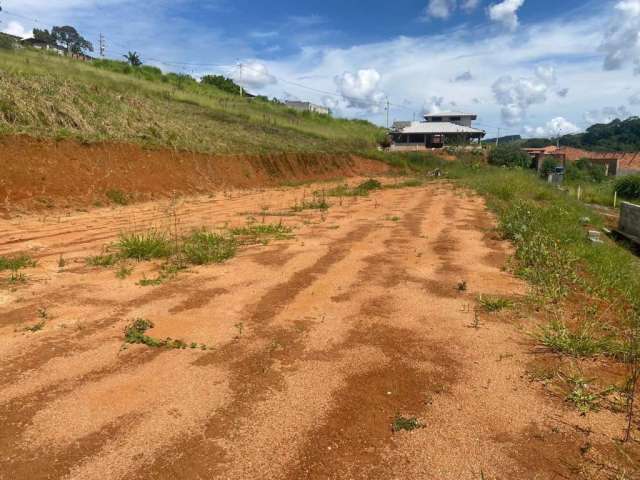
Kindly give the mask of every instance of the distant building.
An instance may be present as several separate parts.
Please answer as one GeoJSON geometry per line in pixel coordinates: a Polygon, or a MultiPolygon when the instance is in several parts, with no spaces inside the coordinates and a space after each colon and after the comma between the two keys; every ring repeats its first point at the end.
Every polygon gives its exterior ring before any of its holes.
{"type": "Polygon", "coordinates": [[[593,152],[581,149],[570,147],[563,147],[550,146],[542,148],[528,148],[524,149],[536,163],[538,170],[542,169],[545,160],[549,159],[554,160],[565,167],[569,164],[581,159],[587,159],[594,164],[602,165],[605,169],[607,176],[620,176],[640,173],[640,152],[593,152]]]}
{"type": "Polygon", "coordinates": [[[290,108],[300,111],[306,111],[320,114],[325,115],[330,115],[331,113],[330,109],[326,107],[314,104],[309,102],[295,101],[284,101],[285,105],[290,108]]]}
{"type": "Polygon", "coordinates": [[[487,132],[472,127],[472,122],[477,119],[477,115],[459,112],[445,112],[441,113],[425,115],[423,122],[395,122],[389,132],[392,139],[391,150],[419,150],[435,148],[440,148],[451,145],[462,145],[480,141],[485,136],[487,132]]]}
{"type": "Polygon", "coordinates": [[[33,38],[29,38],[21,41],[22,45],[28,47],[34,48],[40,50],[45,50],[54,52],[60,55],[65,55],[66,51],[64,48],[57,45],[52,45],[37,39],[33,38]]]}

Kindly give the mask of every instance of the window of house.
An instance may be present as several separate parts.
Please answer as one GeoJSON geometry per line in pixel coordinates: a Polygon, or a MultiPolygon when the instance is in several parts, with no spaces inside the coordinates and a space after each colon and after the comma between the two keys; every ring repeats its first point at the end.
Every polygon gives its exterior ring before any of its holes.
{"type": "Polygon", "coordinates": [[[431,117],[431,121],[434,122],[442,122],[443,118],[444,117],[431,117]]]}
{"type": "Polygon", "coordinates": [[[461,117],[457,116],[453,117],[451,117],[450,120],[455,122],[456,121],[461,121],[461,117]]]}

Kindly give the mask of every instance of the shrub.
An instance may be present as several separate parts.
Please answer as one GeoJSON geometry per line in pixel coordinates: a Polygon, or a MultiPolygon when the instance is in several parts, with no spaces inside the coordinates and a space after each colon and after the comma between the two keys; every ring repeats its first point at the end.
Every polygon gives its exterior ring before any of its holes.
{"type": "Polygon", "coordinates": [[[114,203],[120,205],[127,205],[129,202],[127,195],[123,191],[113,189],[106,192],[106,197],[114,203]]]}
{"type": "Polygon", "coordinates": [[[631,175],[620,178],[615,185],[615,189],[620,196],[630,199],[640,199],[640,175],[631,175]]]}
{"type": "Polygon", "coordinates": [[[600,183],[606,179],[606,169],[603,165],[594,164],[591,160],[584,158],[586,159],[581,159],[573,163],[568,163],[565,174],[565,178],[568,180],[600,183]]]}
{"type": "Polygon", "coordinates": [[[542,168],[541,170],[541,174],[544,178],[553,173],[554,173],[555,169],[558,165],[558,163],[555,159],[551,158],[546,158],[543,162],[542,168]]]}
{"type": "Polygon", "coordinates": [[[517,144],[507,144],[505,145],[501,145],[494,148],[490,152],[488,160],[490,164],[498,166],[529,168],[531,164],[531,160],[527,153],[522,150],[517,144]]]}
{"type": "Polygon", "coordinates": [[[10,39],[3,36],[0,36],[0,49],[9,50],[13,50],[15,47],[15,43],[10,39]]]}

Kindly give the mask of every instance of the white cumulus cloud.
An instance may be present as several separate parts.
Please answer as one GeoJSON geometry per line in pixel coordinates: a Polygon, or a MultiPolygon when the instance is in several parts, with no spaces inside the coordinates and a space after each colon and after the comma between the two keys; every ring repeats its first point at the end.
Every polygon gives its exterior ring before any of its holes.
{"type": "Polygon", "coordinates": [[[5,33],[23,38],[27,38],[32,36],[32,32],[25,29],[22,24],[16,21],[10,21],[2,31],[4,33],[5,33]]]}
{"type": "Polygon", "coordinates": [[[361,69],[354,74],[350,72],[346,72],[334,79],[340,94],[344,99],[349,107],[364,109],[375,112],[381,109],[385,100],[386,96],[379,88],[381,76],[377,70],[373,69],[361,69]]]}
{"type": "Polygon", "coordinates": [[[617,107],[609,106],[599,109],[590,110],[584,113],[583,117],[585,122],[589,124],[605,123],[609,123],[616,119],[624,120],[631,116],[631,112],[624,106],[622,105],[617,107]]]}
{"type": "Polygon", "coordinates": [[[544,126],[534,127],[525,126],[525,130],[526,135],[540,137],[553,137],[570,134],[577,133],[581,131],[579,127],[563,117],[556,117],[548,121],[544,126]]]}
{"type": "Polygon", "coordinates": [[[609,27],[605,33],[605,37],[601,47],[605,54],[604,67],[605,70],[617,70],[622,68],[628,63],[633,63],[635,66],[635,73],[640,76],[640,0],[624,0],[616,3],[615,10],[617,13],[611,21],[609,27]]]}
{"type": "Polygon", "coordinates": [[[501,113],[503,121],[510,126],[515,126],[521,124],[526,117],[528,108],[535,104],[542,104],[546,102],[547,98],[547,93],[556,81],[555,68],[539,66],[534,70],[534,76],[515,78],[509,75],[502,76],[493,84],[492,88],[494,96],[497,102],[501,107],[501,113]]]}
{"type": "Polygon", "coordinates": [[[426,10],[426,16],[442,19],[447,19],[459,8],[460,8],[467,13],[473,12],[479,4],[479,0],[461,0],[459,3],[458,0],[429,0],[426,10]]]}
{"type": "Polygon", "coordinates": [[[250,87],[259,89],[269,85],[277,83],[277,79],[269,73],[267,66],[262,63],[255,61],[250,61],[238,67],[232,76],[232,79],[238,83],[246,87],[250,87]]]}
{"type": "Polygon", "coordinates": [[[436,18],[445,19],[449,17],[457,7],[457,0],[430,0],[427,7],[427,14],[432,17],[436,18]]]}
{"type": "Polygon", "coordinates": [[[493,21],[501,24],[510,30],[515,31],[519,24],[519,19],[517,13],[519,9],[523,6],[525,0],[503,0],[503,1],[490,6],[488,11],[490,19],[493,21]]]}

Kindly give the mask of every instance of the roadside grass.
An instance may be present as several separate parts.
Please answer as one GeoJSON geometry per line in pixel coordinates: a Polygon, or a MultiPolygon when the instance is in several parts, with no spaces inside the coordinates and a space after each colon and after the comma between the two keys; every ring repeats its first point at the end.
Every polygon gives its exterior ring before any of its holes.
{"type": "Polygon", "coordinates": [[[563,322],[559,320],[553,320],[547,324],[542,326],[534,336],[540,343],[554,352],[568,355],[576,357],[590,357],[600,355],[606,355],[614,357],[621,358],[624,352],[624,345],[618,341],[611,335],[607,336],[602,331],[601,327],[592,322],[585,322],[573,329],[571,329],[563,322]]]}
{"type": "Polygon", "coordinates": [[[515,245],[515,254],[510,264],[512,271],[531,285],[531,299],[546,312],[553,312],[548,324],[535,337],[556,352],[574,356],[606,355],[633,364],[638,362],[640,327],[640,260],[630,252],[605,238],[603,243],[592,243],[588,238],[588,229],[601,229],[605,224],[600,215],[578,200],[538,178],[535,172],[519,169],[498,168],[467,161],[445,161],[430,154],[392,155],[387,159],[390,164],[406,169],[408,174],[419,174],[441,168],[444,179],[475,191],[485,198],[487,206],[496,214],[498,221],[498,232],[515,245]],[[574,294],[596,310],[596,315],[580,312],[571,322],[571,328],[561,321],[566,312],[564,306],[574,294]]]}
{"type": "Polygon", "coordinates": [[[265,223],[253,223],[243,227],[232,228],[230,231],[233,236],[238,237],[239,242],[245,244],[266,243],[271,239],[282,240],[291,238],[292,228],[287,226],[280,222],[280,223],[269,224],[265,223]]]}

